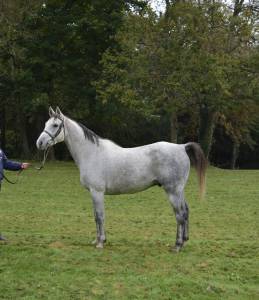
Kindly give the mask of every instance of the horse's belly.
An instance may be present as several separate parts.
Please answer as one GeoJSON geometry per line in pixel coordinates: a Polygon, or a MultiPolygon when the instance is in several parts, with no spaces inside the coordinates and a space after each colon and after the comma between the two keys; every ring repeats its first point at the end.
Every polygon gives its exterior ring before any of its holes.
{"type": "Polygon", "coordinates": [[[106,187],[105,194],[109,195],[128,194],[139,192],[144,190],[154,185],[159,184],[154,180],[149,180],[144,182],[139,183],[141,182],[135,183],[137,182],[123,184],[121,183],[122,184],[111,185],[106,187]]]}
{"type": "Polygon", "coordinates": [[[118,156],[110,165],[106,174],[106,194],[118,194],[133,193],[141,191],[146,189],[151,186],[155,184],[156,177],[154,172],[155,166],[152,161],[152,157],[145,152],[137,153],[134,151],[127,150],[125,155],[122,157],[118,156]]]}

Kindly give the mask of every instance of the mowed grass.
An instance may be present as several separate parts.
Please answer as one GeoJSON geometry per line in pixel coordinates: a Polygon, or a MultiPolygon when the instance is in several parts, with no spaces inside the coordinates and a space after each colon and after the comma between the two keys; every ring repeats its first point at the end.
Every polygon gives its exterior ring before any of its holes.
{"type": "MultiPolygon", "coordinates": [[[[209,168],[207,178],[207,196],[205,201],[199,201],[196,175],[192,171],[186,190],[186,195],[190,208],[190,239],[181,253],[176,254],[169,251],[175,240],[176,223],[165,194],[161,188],[155,187],[141,193],[106,197],[106,230],[108,241],[104,250],[96,249],[91,243],[95,236],[95,225],[92,213],[92,205],[89,193],[80,185],[78,171],[73,163],[47,163],[44,170],[38,172],[32,168],[21,175],[19,183],[13,186],[4,182],[0,196],[0,231],[8,238],[8,242],[0,244],[0,299],[164,299],[259,299],[259,171],[232,171],[209,168]]],[[[9,178],[15,178],[15,174],[8,172],[9,178]]]]}

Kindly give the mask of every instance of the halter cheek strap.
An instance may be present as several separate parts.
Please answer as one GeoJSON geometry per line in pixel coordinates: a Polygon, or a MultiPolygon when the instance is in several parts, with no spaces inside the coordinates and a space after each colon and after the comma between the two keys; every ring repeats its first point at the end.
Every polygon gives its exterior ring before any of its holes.
{"type": "Polygon", "coordinates": [[[54,142],[55,137],[56,136],[54,136],[46,130],[42,131],[46,133],[51,137],[51,138],[54,142]]]}
{"type": "MultiPolygon", "coordinates": [[[[51,140],[55,143],[55,139],[60,133],[63,127],[64,131],[64,136],[65,134],[65,132],[64,119],[59,118],[61,117],[55,117],[61,120],[60,126],[59,127],[55,134],[56,135],[53,135],[49,132],[46,130],[42,131],[44,132],[50,136],[51,140]]],[[[47,147],[44,152],[44,157],[42,162],[40,166],[38,167],[34,167],[38,170],[40,170],[44,167],[50,148],[51,147],[47,147]]]]}
{"type": "Polygon", "coordinates": [[[64,120],[63,120],[59,118],[62,122],[61,123],[58,129],[55,134],[56,135],[52,135],[49,131],[45,130],[43,132],[47,133],[49,135],[53,142],[55,142],[55,138],[59,135],[61,131],[64,127],[64,120]]]}

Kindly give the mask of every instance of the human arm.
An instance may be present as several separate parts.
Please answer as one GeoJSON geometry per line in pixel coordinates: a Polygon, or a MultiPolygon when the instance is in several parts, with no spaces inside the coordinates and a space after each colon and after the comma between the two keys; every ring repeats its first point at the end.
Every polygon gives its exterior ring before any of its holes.
{"type": "Polygon", "coordinates": [[[12,161],[7,158],[5,154],[3,154],[3,165],[4,169],[14,171],[23,170],[21,169],[26,169],[28,168],[30,164],[28,163],[23,163],[12,161]]]}

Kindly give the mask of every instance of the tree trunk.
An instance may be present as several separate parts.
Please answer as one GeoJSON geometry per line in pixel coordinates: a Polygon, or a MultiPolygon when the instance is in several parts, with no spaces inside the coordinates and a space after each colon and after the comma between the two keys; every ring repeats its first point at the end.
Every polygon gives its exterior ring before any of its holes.
{"type": "Polygon", "coordinates": [[[200,119],[199,138],[199,142],[203,150],[206,157],[208,158],[210,153],[215,125],[215,119],[216,113],[214,112],[209,111],[207,107],[205,106],[200,108],[200,119]]]}
{"type": "Polygon", "coordinates": [[[0,144],[1,150],[2,148],[5,152],[6,140],[6,134],[5,129],[6,129],[5,125],[6,121],[5,116],[5,106],[3,103],[2,108],[0,114],[0,144]]]}
{"type": "Polygon", "coordinates": [[[233,171],[236,167],[236,162],[238,158],[239,154],[239,148],[240,144],[238,142],[234,141],[233,142],[232,154],[231,161],[231,166],[230,166],[232,170],[233,168],[233,171]]]}
{"type": "Polygon", "coordinates": [[[170,139],[172,143],[177,143],[177,142],[178,125],[177,114],[176,112],[172,112],[170,118],[170,139]]]}
{"type": "Polygon", "coordinates": [[[21,138],[22,144],[22,151],[21,155],[22,157],[27,159],[31,158],[31,154],[29,146],[28,138],[26,128],[26,119],[21,111],[22,110],[20,110],[18,118],[19,118],[19,126],[21,138]]]}

